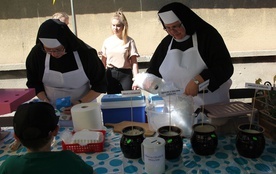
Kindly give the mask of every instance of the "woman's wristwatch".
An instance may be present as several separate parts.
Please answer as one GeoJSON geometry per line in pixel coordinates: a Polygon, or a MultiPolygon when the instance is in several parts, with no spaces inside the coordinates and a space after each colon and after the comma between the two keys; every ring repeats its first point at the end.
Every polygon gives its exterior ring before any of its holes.
{"type": "Polygon", "coordinates": [[[194,83],[197,85],[199,85],[200,82],[198,82],[200,81],[195,78],[193,78],[194,83]]]}

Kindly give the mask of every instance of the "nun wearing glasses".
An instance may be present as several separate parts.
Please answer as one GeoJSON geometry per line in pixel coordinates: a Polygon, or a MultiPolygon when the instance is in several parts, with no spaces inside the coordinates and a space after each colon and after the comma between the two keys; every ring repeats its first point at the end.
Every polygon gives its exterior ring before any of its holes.
{"type": "Polygon", "coordinates": [[[32,49],[29,54],[26,61],[27,77],[27,86],[30,88],[35,88],[37,97],[41,100],[50,103],[55,106],[56,99],[70,96],[72,105],[85,102],[90,102],[94,100],[102,93],[106,93],[107,85],[105,75],[105,69],[96,51],[74,35],[65,23],[61,22],[57,19],[50,19],[42,23],[38,31],[36,44],[32,49]]]}
{"type": "Polygon", "coordinates": [[[216,29],[202,19],[189,8],[181,3],[175,2],[164,6],[159,10],[158,15],[164,29],[168,34],[161,42],[158,46],[153,55],[147,72],[162,78],[167,82],[173,82],[177,88],[182,89],[186,95],[193,96],[195,107],[198,107],[204,104],[209,104],[221,102],[229,102],[229,89],[232,83],[230,78],[233,73],[233,66],[229,52],[221,36],[216,29]],[[204,92],[204,98],[202,91],[199,91],[199,85],[208,80],[209,80],[209,84],[204,92]]]}

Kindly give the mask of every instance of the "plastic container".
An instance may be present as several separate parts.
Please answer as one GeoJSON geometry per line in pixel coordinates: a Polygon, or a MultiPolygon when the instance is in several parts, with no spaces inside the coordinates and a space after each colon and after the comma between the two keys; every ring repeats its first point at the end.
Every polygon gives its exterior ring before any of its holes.
{"type": "Polygon", "coordinates": [[[124,121],[130,121],[141,122],[145,123],[146,121],[145,110],[146,104],[145,100],[145,96],[141,95],[141,96],[128,97],[124,97],[120,94],[107,94],[102,97],[101,102],[101,108],[103,116],[103,120],[104,124],[107,123],[118,123],[124,121]],[[131,113],[133,116],[133,120],[131,120],[131,113]]]}
{"type": "Polygon", "coordinates": [[[148,102],[151,104],[160,105],[158,104],[163,105],[164,105],[164,101],[162,97],[157,94],[149,94],[148,98],[148,102]]]}
{"type": "Polygon", "coordinates": [[[205,105],[205,109],[208,113],[207,114],[210,123],[216,126],[220,126],[225,125],[228,121],[228,120],[232,119],[232,118],[237,120],[238,118],[247,117],[248,117],[248,121],[256,119],[254,117],[257,111],[258,110],[254,108],[253,114],[253,118],[251,117],[252,111],[253,110],[252,106],[246,103],[240,102],[231,102],[229,103],[223,103],[215,104],[205,105]]]}
{"type": "Polygon", "coordinates": [[[154,107],[155,111],[159,111],[162,112],[163,110],[164,105],[164,101],[162,97],[157,94],[150,94],[148,97],[148,107],[154,107]]]}
{"type": "Polygon", "coordinates": [[[183,112],[182,114],[177,113],[173,111],[172,113],[164,112],[153,110],[147,109],[147,117],[149,125],[150,130],[156,131],[161,127],[166,126],[170,126],[168,125],[179,127],[182,131],[182,136],[186,137],[190,137],[192,133],[192,127],[194,124],[195,115],[188,112],[187,113],[183,112]]]}
{"type": "MultiPolygon", "coordinates": [[[[147,118],[149,124],[149,128],[152,130],[156,131],[161,127],[166,126],[170,126],[168,125],[179,127],[182,131],[182,136],[186,137],[190,137],[192,133],[192,127],[194,124],[196,114],[194,114],[192,99],[190,96],[171,96],[171,102],[169,106],[168,103],[166,108],[164,104],[162,108],[160,108],[154,105],[152,105],[148,106],[146,110],[147,118]]],[[[166,103],[166,98],[164,98],[164,103],[166,103]]]]}
{"type": "MultiPolygon", "coordinates": [[[[205,106],[205,111],[207,111],[207,122],[217,127],[216,131],[218,135],[229,135],[236,134],[238,131],[238,127],[240,124],[249,123],[252,121],[253,124],[256,124],[258,121],[258,117],[256,117],[257,109],[253,110],[252,105],[245,103],[237,101],[238,102],[222,103],[206,105],[205,106]],[[253,117],[251,116],[252,114],[253,112],[253,117]]],[[[202,119],[198,115],[197,120],[202,119]]]]}
{"type": "Polygon", "coordinates": [[[105,138],[106,130],[99,130],[97,131],[102,132],[102,136],[103,135],[101,139],[102,141],[98,143],[90,143],[88,144],[83,146],[76,143],[74,144],[65,144],[62,140],[62,149],[65,150],[70,150],[75,153],[80,153],[97,152],[101,152],[103,151],[105,138]]]}

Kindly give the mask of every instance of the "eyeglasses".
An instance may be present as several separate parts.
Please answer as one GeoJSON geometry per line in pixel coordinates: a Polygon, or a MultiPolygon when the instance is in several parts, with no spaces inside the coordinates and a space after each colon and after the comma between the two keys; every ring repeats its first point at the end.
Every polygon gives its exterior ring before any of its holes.
{"type": "Polygon", "coordinates": [[[64,53],[65,52],[65,48],[62,46],[61,48],[53,49],[45,48],[45,47],[41,50],[44,52],[48,54],[54,54],[52,53],[59,54],[64,53]]]}
{"type": "Polygon", "coordinates": [[[182,27],[182,23],[180,23],[180,24],[169,27],[165,26],[164,30],[168,32],[168,31],[175,30],[176,30],[182,27]]]}

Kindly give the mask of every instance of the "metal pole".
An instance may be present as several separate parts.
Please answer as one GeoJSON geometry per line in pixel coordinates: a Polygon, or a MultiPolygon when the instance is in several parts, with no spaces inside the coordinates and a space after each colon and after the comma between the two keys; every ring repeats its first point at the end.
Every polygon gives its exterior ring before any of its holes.
{"type": "Polygon", "coordinates": [[[77,30],[76,23],[76,19],[74,11],[74,4],[73,0],[69,0],[71,1],[71,5],[72,19],[73,25],[74,33],[77,37],[77,30]]]}

